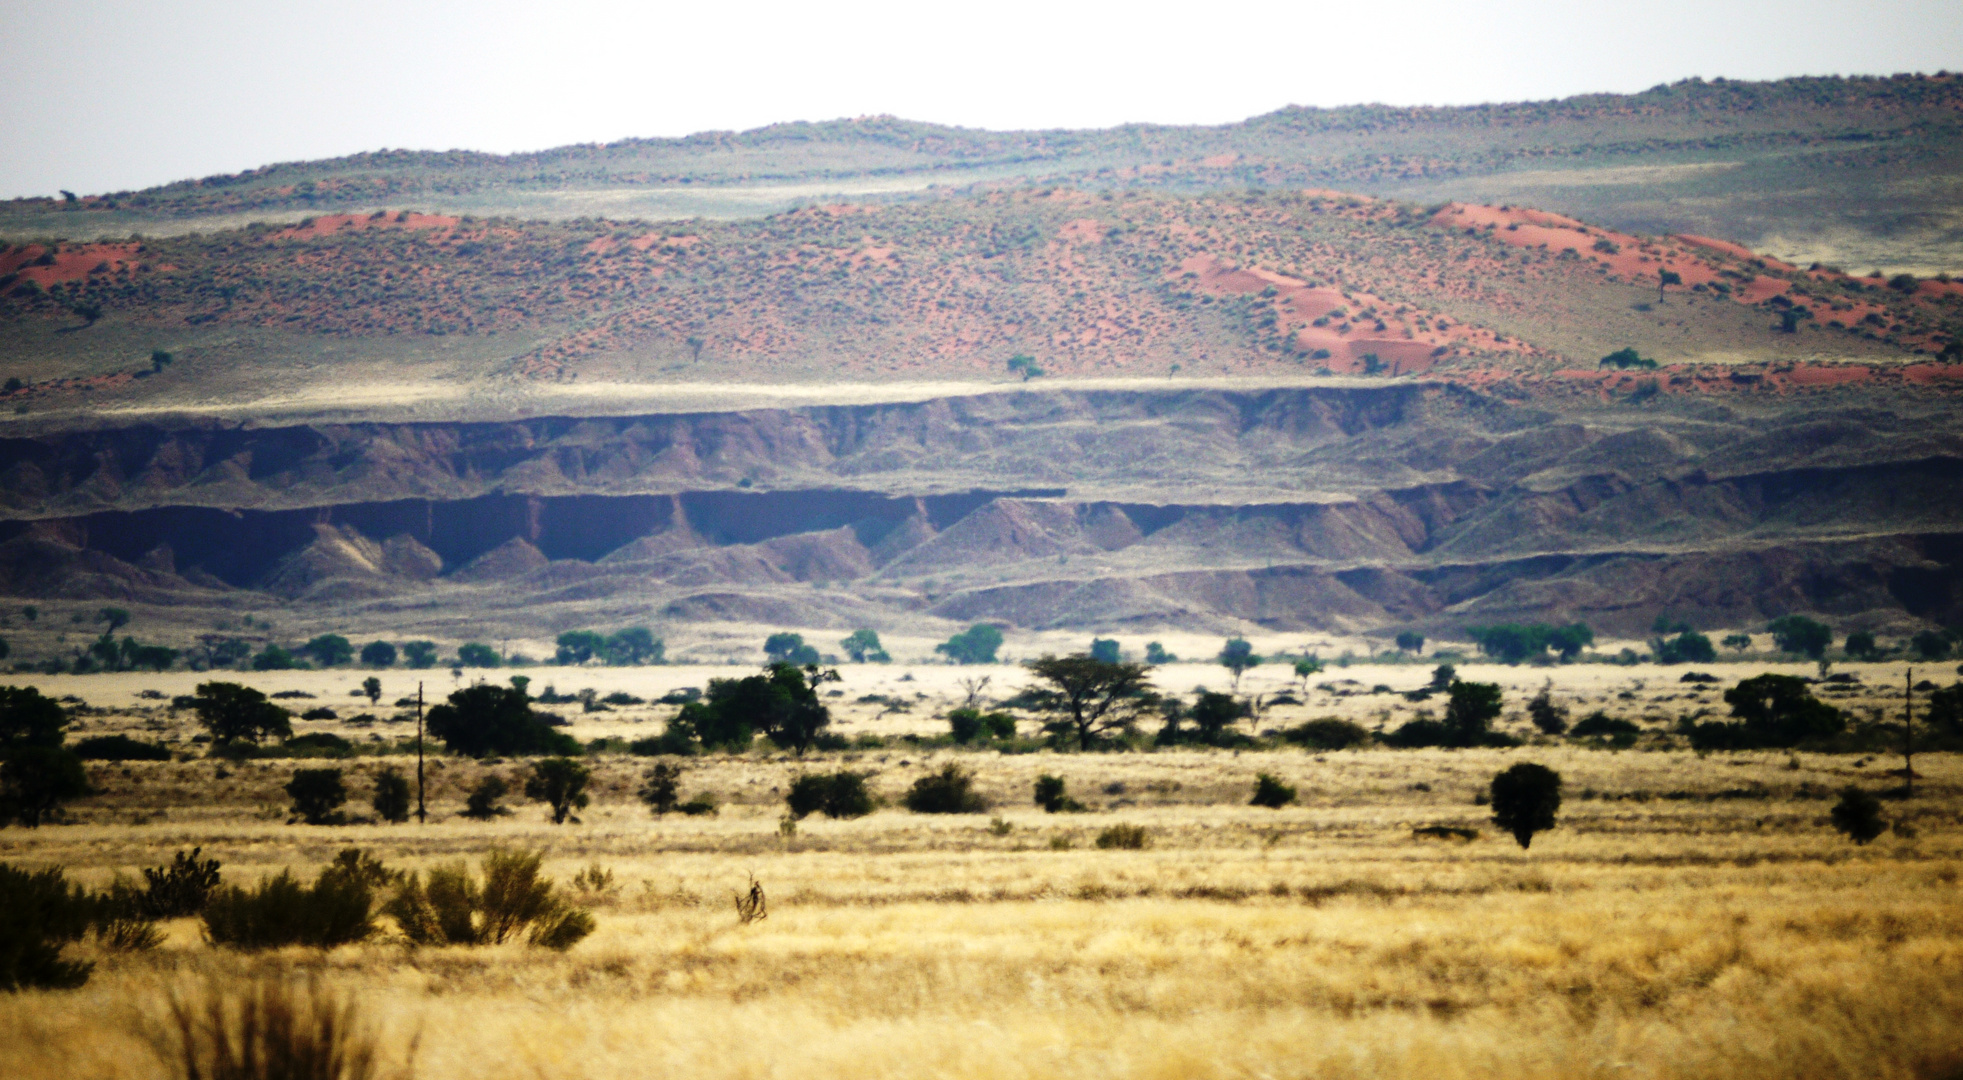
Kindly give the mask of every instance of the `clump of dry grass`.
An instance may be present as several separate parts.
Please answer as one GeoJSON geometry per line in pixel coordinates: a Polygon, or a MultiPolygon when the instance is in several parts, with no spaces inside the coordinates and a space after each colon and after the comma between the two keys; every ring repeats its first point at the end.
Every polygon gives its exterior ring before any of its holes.
{"type": "Polygon", "coordinates": [[[210,979],[190,994],[171,994],[168,1027],[152,1034],[152,1047],[171,1076],[180,1080],[370,1080],[411,1074],[406,1063],[397,1071],[385,1070],[374,1032],[363,1023],[354,999],[326,990],[317,980],[300,985],[287,978],[267,977],[247,981],[210,979]]]}

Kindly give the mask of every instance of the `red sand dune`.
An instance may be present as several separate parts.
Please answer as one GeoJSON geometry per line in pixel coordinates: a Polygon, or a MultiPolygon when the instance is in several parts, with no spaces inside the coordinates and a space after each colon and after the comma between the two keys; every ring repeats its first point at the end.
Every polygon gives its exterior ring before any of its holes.
{"type": "Polygon", "coordinates": [[[49,250],[43,245],[28,245],[0,253],[0,274],[17,274],[20,280],[33,282],[43,287],[62,282],[80,281],[95,272],[114,273],[133,271],[139,267],[139,244],[94,244],[67,246],[57,253],[51,265],[31,265],[49,250]]]}
{"type": "Polygon", "coordinates": [[[1499,343],[1491,331],[1452,324],[1449,329],[1437,329],[1440,318],[1433,313],[1408,308],[1403,315],[1396,314],[1397,305],[1361,290],[1309,286],[1306,282],[1265,269],[1236,267],[1207,254],[1184,259],[1177,273],[1196,275],[1198,289],[1217,295],[1260,294],[1272,288],[1277,332],[1288,335],[1303,351],[1328,350],[1329,356],[1314,362],[1336,373],[1362,373],[1366,366],[1365,356],[1375,356],[1393,376],[1428,371],[1456,345],[1531,354],[1534,350],[1517,342],[1499,343]],[[1360,315],[1375,308],[1375,318],[1360,315]],[[1431,328],[1417,327],[1422,318],[1431,328]],[[1322,327],[1314,323],[1328,319],[1322,327]]]}
{"type": "Polygon", "coordinates": [[[381,211],[371,214],[333,214],[316,217],[307,222],[276,232],[275,237],[283,239],[312,238],[330,236],[344,229],[391,228],[422,229],[454,229],[461,223],[460,217],[445,215],[428,215],[406,211],[401,212],[381,211]]]}

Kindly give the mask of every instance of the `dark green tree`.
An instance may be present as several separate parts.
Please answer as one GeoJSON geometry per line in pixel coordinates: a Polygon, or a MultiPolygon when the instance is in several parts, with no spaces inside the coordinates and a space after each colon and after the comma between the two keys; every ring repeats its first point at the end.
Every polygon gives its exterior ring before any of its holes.
{"type": "Polygon", "coordinates": [[[435,665],[437,657],[437,646],[433,641],[423,640],[404,642],[401,651],[407,666],[413,669],[428,669],[435,665]]]}
{"type": "Polygon", "coordinates": [[[276,643],[269,643],[262,651],[253,657],[251,666],[254,671],[291,670],[304,667],[304,663],[291,652],[276,643]]]}
{"type": "Polygon", "coordinates": [[[1523,849],[1528,848],[1535,833],[1555,827],[1557,813],[1561,804],[1562,778],[1553,770],[1535,763],[1518,763],[1496,775],[1491,782],[1490,799],[1495,825],[1513,835],[1523,849]]]}
{"type": "Polygon", "coordinates": [[[97,620],[109,623],[108,632],[113,633],[131,621],[131,614],[128,610],[118,607],[104,607],[98,613],[97,620]]]}
{"type": "Polygon", "coordinates": [[[376,668],[387,668],[393,666],[397,658],[397,651],[395,646],[385,641],[376,640],[365,645],[360,652],[360,660],[363,665],[376,668]]]}
{"type": "Polygon", "coordinates": [[[1396,646],[1399,650],[1421,655],[1425,642],[1425,638],[1423,634],[1413,631],[1404,631],[1397,634],[1395,640],[1396,646]]]}
{"type": "Polygon", "coordinates": [[[467,642],[459,646],[457,656],[459,666],[470,668],[495,668],[500,666],[500,659],[495,649],[486,644],[475,642],[467,642]]]}
{"type": "Polygon", "coordinates": [[[996,662],[996,654],[1004,640],[1000,630],[987,624],[974,624],[967,630],[952,637],[935,648],[935,652],[946,655],[957,664],[991,664],[996,662]]]}
{"type": "Polygon", "coordinates": [[[1955,640],[1955,635],[1947,632],[1928,629],[1917,632],[1911,639],[1910,645],[1921,659],[1932,662],[1945,659],[1949,656],[1955,640]]]}
{"type": "Polygon", "coordinates": [[[269,701],[262,692],[240,684],[214,681],[199,684],[192,706],[217,745],[225,746],[241,742],[257,743],[266,738],[291,738],[291,713],[269,701]]]}
{"type": "Polygon", "coordinates": [[[649,664],[661,664],[665,654],[665,643],[645,627],[628,627],[609,635],[604,646],[604,657],[607,664],[618,666],[649,664]]]}
{"type": "Polygon", "coordinates": [[[1088,750],[1103,737],[1132,730],[1139,719],[1160,702],[1147,677],[1147,665],[1133,662],[1105,663],[1082,653],[1064,657],[1044,656],[1025,665],[1041,683],[1024,694],[1031,706],[1052,716],[1045,727],[1056,739],[1074,741],[1079,750],[1088,750]]]}
{"type": "Polygon", "coordinates": [[[475,757],[578,753],[578,743],[569,735],[557,731],[532,709],[529,697],[522,690],[486,684],[462,688],[450,694],[447,701],[428,710],[427,725],[430,735],[443,740],[451,751],[475,757]]]}
{"type": "Polygon", "coordinates": [[[1255,654],[1250,643],[1240,638],[1229,638],[1215,660],[1230,671],[1236,688],[1244,672],[1262,664],[1262,658],[1255,654]]]}
{"type": "Polygon", "coordinates": [[[336,634],[324,634],[311,639],[301,650],[310,656],[322,667],[340,666],[349,663],[353,660],[354,653],[352,645],[346,637],[336,634]]]}
{"type": "Polygon", "coordinates": [[[0,748],[9,749],[21,746],[57,747],[63,744],[68,717],[58,702],[33,687],[0,686],[0,748]]]}
{"type": "Polygon", "coordinates": [[[870,629],[858,629],[840,641],[840,647],[854,662],[861,663],[869,662],[880,663],[890,662],[890,657],[884,649],[877,633],[870,629]]]}
{"type": "Polygon", "coordinates": [[[382,692],[382,685],[379,678],[371,676],[364,679],[360,686],[361,691],[371,702],[371,706],[377,706],[382,692]]]}
{"type": "Polygon", "coordinates": [[[1788,748],[1808,741],[1831,738],[1845,730],[1846,722],[1840,711],[1814,698],[1805,680],[1794,676],[1767,674],[1744,680],[1723,694],[1736,720],[1728,723],[1706,722],[1687,728],[1694,748],[1703,749],[1731,749],[1788,748]]]}
{"type": "Polygon", "coordinates": [[[1250,714],[1249,706],[1231,694],[1203,691],[1197,697],[1189,712],[1201,741],[1210,745],[1219,745],[1225,742],[1233,724],[1250,714]]]}
{"type": "Polygon", "coordinates": [[[1481,745],[1488,740],[1490,722],[1498,718],[1502,709],[1502,692],[1499,684],[1477,683],[1455,680],[1448,689],[1449,698],[1446,708],[1445,722],[1453,737],[1454,745],[1468,747],[1481,745]]]}
{"type": "Polygon", "coordinates": [[[1666,665],[1686,663],[1710,663],[1716,661],[1716,650],[1708,637],[1693,630],[1683,630],[1673,638],[1657,637],[1651,640],[1650,645],[1655,662],[1666,665]]]}
{"type": "Polygon", "coordinates": [[[0,824],[17,823],[30,828],[37,827],[64,803],[92,793],[84,765],[72,751],[60,746],[25,745],[8,749],[0,757],[0,824]]]}
{"type": "Polygon", "coordinates": [[[1767,631],[1772,634],[1778,647],[1785,652],[1803,654],[1816,661],[1822,659],[1826,650],[1832,645],[1832,633],[1828,626],[1801,615],[1787,615],[1768,623],[1767,631]]]}
{"type": "Polygon", "coordinates": [[[1844,650],[1849,657],[1858,660],[1871,661],[1879,658],[1880,648],[1873,632],[1862,630],[1848,634],[1843,645],[1844,650]]]}
{"type": "Polygon", "coordinates": [[[535,762],[524,789],[525,796],[530,799],[547,803],[552,811],[552,819],[555,824],[564,824],[573,809],[583,809],[589,804],[586,789],[590,780],[590,771],[585,765],[565,757],[554,757],[535,762]]]}
{"type": "Polygon", "coordinates": [[[597,632],[585,630],[574,630],[562,633],[557,637],[555,659],[560,665],[576,665],[585,664],[604,652],[606,645],[606,638],[597,632]]]}
{"type": "Polygon", "coordinates": [[[293,813],[310,825],[341,824],[346,819],[339,809],[348,800],[342,770],[338,768],[296,769],[284,789],[293,802],[293,813]]]}
{"type": "Polygon", "coordinates": [[[1094,638],[1091,643],[1089,653],[1091,657],[1106,663],[1118,663],[1122,659],[1120,643],[1114,639],[1094,638]]]}
{"type": "Polygon", "coordinates": [[[643,783],[636,794],[658,818],[674,810],[679,804],[679,781],[683,773],[682,766],[674,763],[662,762],[651,766],[645,774],[643,783]]]}
{"type": "Polygon", "coordinates": [[[780,632],[770,635],[765,641],[764,650],[770,662],[798,666],[815,665],[821,662],[822,658],[816,649],[805,642],[800,634],[786,632],[780,632]]]}

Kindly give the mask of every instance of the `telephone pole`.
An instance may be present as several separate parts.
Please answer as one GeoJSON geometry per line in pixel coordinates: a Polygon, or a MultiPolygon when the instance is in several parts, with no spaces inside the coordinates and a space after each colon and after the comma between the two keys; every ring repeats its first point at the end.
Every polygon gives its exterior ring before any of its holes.
{"type": "Polygon", "coordinates": [[[1905,787],[1906,795],[1912,798],[1914,774],[1913,769],[1913,721],[1912,717],[1913,705],[1913,689],[1912,666],[1905,672],[1905,787]]]}
{"type": "Polygon", "coordinates": [[[426,808],[424,798],[424,725],[423,684],[419,680],[417,700],[417,817],[420,824],[426,824],[426,808]]]}

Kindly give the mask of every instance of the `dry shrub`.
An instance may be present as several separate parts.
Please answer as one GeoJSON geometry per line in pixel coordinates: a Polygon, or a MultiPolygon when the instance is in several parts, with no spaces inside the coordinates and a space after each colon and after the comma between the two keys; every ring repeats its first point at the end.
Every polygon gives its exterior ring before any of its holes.
{"type": "Polygon", "coordinates": [[[568,949],[593,931],[594,921],[591,914],[568,903],[558,894],[553,882],[539,874],[543,858],[539,853],[494,851],[485,858],[481,885],[462,863],[431,869],[426,885],[419,874],[407,876],[383,910],[396,920],[404,936],[417,945],[479,945],[503,943],[525,932],[527,943],[557,950],[568,949]]]}
{"type": "Polygon", "coordinates": [[[1116,824],[1101,831],[1095,839],[1095,846],[1101,849],[1114,849],[1141,850],[1149,845],[1149,836],[1144,826],[1125,824],[1116,824]]]}
{"type": "Polygon", "coordinates": [[[375,934],[375,898],[378,889],[396,879],[396,874],[371,857],[351,848],[346,850],[307,887],[285,870],[251,888],[225,887],[212,894],[203,914],[206,935],[212,943],[246,949],[273,948],[296,944],[324,948],[365,940],[375,934]]]}
{"type": "Polygon", "coordinates": [[[284,979],[268,978],[236,986],[211,980],[189,998],[172,993],[168,1028],[152,1035],[152,1046],[171,1076],[183,1080],[376,1080],[388,1075],[409,1076],[408,1064],[391,1074],[384,1070],[375,1033],[362,1022],[354,1001],[323,989],[316,980],[302,987],[284,979]]]}

